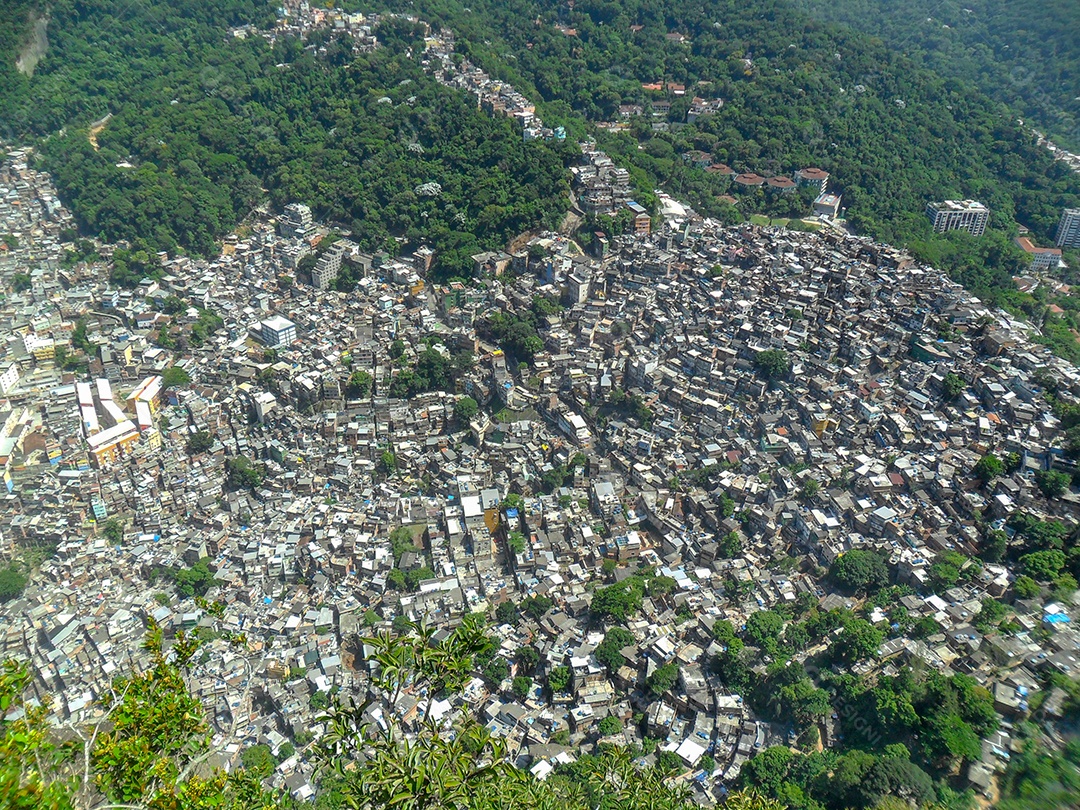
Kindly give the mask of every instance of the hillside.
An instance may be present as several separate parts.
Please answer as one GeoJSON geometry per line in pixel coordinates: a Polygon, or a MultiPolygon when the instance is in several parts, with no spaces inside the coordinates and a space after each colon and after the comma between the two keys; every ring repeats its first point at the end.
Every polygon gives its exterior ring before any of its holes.
{"type": "MultiPolygon", "coordinates": [[[[911,248],[921,259],[948,269],[978,295],[1036,316],[1040,305],[1015,291],[1009,277],[1024,270],[1024,257],[1012,242],[1018,222],[1047,244],[1063,207],[1080,205],[1080,179],[1038,146],[1010,108],[974,87],[851,27],[819,22],[787,0],[685,4],[669,0],[561,3],[424,0],[398,8],[457,32],[459,52],[538,101],[544,119],[582,137],[595,122],[619,119],[621,105],[639,105],[643,113],[620,134],[597,133],[605,149],[633,169],[638,188],[665,186],[706,213],[735,221],[755,212],[792,215],[793,203],[741,192],[734,208],[717,200],[732,187],[680,158],[697,149],[741,172],[788,175],[811,164],[827,169],[855,230],[911,248]],[[934,236],[923,212],[927,200],[969,197],[984,201],[993,211],[989,233],[981,239],[934,236]],[[684,123],[693,96],[724,100],[718,112],[684,123]],[[672,109],[662,116],[648,114],[661,101],[672,109]]],[[[256,33],[243,40],[227,36],[229,25],[271,26],[275,15],[267,2],[240,0],[128,6],[115,0],[89,7],[63,0],[51,8],[50,47],[33,78],[16,77],[0,101],[0,110],[22,135],[44,135],[116,113],[99,138],[103,151],[92,155],[74,132],[49,146],[49,166],[86,230],[115,238],[142,237],[150,246],[207,252],[266,188],[275,204],[295,196],[380,244],[388,235],[433,241],[448,258],[444,270],[458,271],[465,251],[497,245],[518,230],[555,221],[565,205],[559,169],[572,155],[560,149],[530,146],[526,156],[508,121],[492,121],[422,74],[415,31],[391,34],[390,47],[355,64],[338,42],[277,42],[272,51],[256,33]],[[429,180],[444,187],[443,204],[423,209],[411,190],[429,180]]]]}
{"type": "Polygon", "coordinates": [[[1072,150],[1080,149],[1080,22],[1075,3],[1064,0],[977,0],[965,3],[942,3],[919,0],[903,4],[881,0],[799,0],[798,6],[816,19],[844,24],[884,40],[892,49],[901,51],[941,75],[973,83],[990,96],[1014,106],[1029,121],[1072,150]]]}
{"type": "Polygon", "coordinates": [[[46,164],[86,233],[145,242],[148,248],[206,253],[267,193],[274,204],[303,199],[319,215],[353,230],[362,244],[382,250],[392,235],[434,244],[447,275],[464,271],[469,253],[502,246],[515,235],[536,225],[556,225],[566,207],[565,162],[573,157],[574,147],[537,144],[526,150],[510,121],[482,113],[463,93],[440,86],[406,50],[422,51],[418,27],[389,25],[378,31],[384,47],[356,56],[348,39],[319,32],[305,45],[294,39],[278,39],[272,47],[255,29],[230,37],[228,26],[253,24],[265,29],[274,19],[266,4],[244,0],[220,0],[216,3],[99,4],[90,9],[69,1],[53,6],[50,49],[32,79],[16,76],[0,107],[19,137],[46,136],[66,126],[65,134],[49,138],[43,148],[46,164]],[[90,143],[85,127],[108,114],[113,115],[90,143]],[[419,186],[442,191],[417,195],[419,186]]]}
{"type": "MultiPolygon", "coordinates": [[[[579,115],[595,121],[616,119],[620,104],[671,102],[670,132],[656,132],[648,115],[626,135],[606,139],[605,146],[708,213],[723,215],[714,198],[729,189],[701,170],[688,169],[678,156],[692,149],[705,150],[737,171],[789,175],[801,166],[818,165],[833,173],[832,187],[843,194],[851,225],[882,240],[911,246],[922,259],[950,269],[968,287],[1000,303],[1021,307],[1028,303],[1012,291],[1009,276],[1023,269],[1023,258],[1010,242],[1018,220],[1045,242],[1051,239],[1062,207],[1080,204],[1080,179],[1052,159],[1016,121],[1013,112],[967,83],[940,75],[876,39],[845,27],[816,21],[785,0],[732,1],[689,4],[660,0],[616,3],[587,0],[568,7],[527,2],[482,0],[464,6],[450,2],[420,3],[418,10],[461,31],[474,58],[547,102],[546,117],[579,115]],[[977,244],[958,236],[935,238],[922,211],[929,199],[979,198],[994,211],[991,233],[977,244]],[[681,127],[692,95],[724,99],[720,112],[681,127]],[[684,85],[686,96],[645,90],[642,84],[684,85]]],[[[745,213],[768,206],[757,194],[739,202],[745,213]]]]}

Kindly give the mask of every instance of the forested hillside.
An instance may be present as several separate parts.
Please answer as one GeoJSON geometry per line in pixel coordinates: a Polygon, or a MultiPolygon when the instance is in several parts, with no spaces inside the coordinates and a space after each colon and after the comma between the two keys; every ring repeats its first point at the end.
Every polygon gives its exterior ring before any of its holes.
{"type": "Polygon", "coordinates": [[[889,47],[907,54],[942,75],[971,82],[992,97],[1011,104],[1034,124],[1067,148],[1080,151],[1080,15],[1073,0],[978,0],[944,3],[922,0],[900,4],[889,0],[798,0],[798,6],[816,19],[846,24],[882,39],[889,47]]]}
{"type": "MultiPolygon", "coordinates": [[[[570,11],[564,4],[482,0],[464,5],[448,0],[427,0],[417,6],[421,13],[455,28],[468,40],[460,46],[493,73],[500,73],[548,103],[547,116],[579,114],[591,119],[615,119],[620,102],[646,105],[665,96],[642,88],[642,84],[659,82],[685,84],[686,96],[673,98],[669,120],[678,127],[694,94],[725,99],[722,111],[668,133],[656,133],[646,120],[625,136],[607,136],[605,146],[710,213],[717,213],[715,195],[723,189],[703,171],[686,168],[678,154],[700,148],[737,170],[770,175],[816,164],[830,171],[854,227],[884,240],[911,246],[923,259],[952,270],[968,287],[999,302],[1023,305],[1008,279],[1024,265],[1011,240],[1017,220],[1046,241],[1052,237],[1062,206],[1080,204],[1080,179],[1036,144],[1011,111],[970,85],[925,68],[876,39],[844,27],[817,22],[784,0],[681,2],[674,0],[581,0],[570,11]],[[928,199],[979,198],[993,210],[992,230],[983,240],[933,236],[923,211],[928,199]]],[[[758,193],[739,202],[747,213],[767,204],[758,193]]]]}
{"type": "MultiPolygon", "coordinates": [[[[1011,109],[968,83],[850,27],[818,22],[788,0],[677,2],[673,0],[582,0],[574,5],[548,0],[425,0],[391,3],[391,10],[406,11],[458,33],[458,50],[539,102],[544,119],[584,136],[593,121],[618,119],[621,105],[639,104],[643,112],[622,135],[594,132],[608,151],[633,169],[638,188],[664,185],[708,214],[734,219],[781,205],[756,191],[738,193],[737,208],[717,201],[731,186],[680,159],[690,149],[704,150],[739,171],[786,175],[813,164],[832,172],[832,189],[843,194],[849,222],[859,231],[912,248],[920,258],[949,270],[977,294],[1036,315],[1038,303],[1016,293],[1009,277],[1024,269],[1024,257],[1012,242],[1018,221],[1048,243],[1063,207],[1080,205],[1080,179],[1038,146],[1011,109]],[[933,235],[923,211],[930,199],[977,197],[993,209],[991,229],[984,238],[933,235]],[[685,123],[693,96],[724,99],[720,112],[685,123]],[[670,113],[651,117],[651,104],[671,103],[670,113]]],[[[389,47],[352,65],[346,42],[279,43],[273,52],[260,36],[232,40],[225,29],[235,24],[271,25],[273,8],[258,0],[84,3],[60,0],[51,7],[50,47],[33,78],[8,75],[0,107],[16,132],[45,136],[68,124],[68,135],[48,143],[48,164],[86,229],[112,238],[140,236],[154,246],[207,252],[266,188],[275,202],[302,198],[377,244],[389,234],[433,240],[450,269],[477,246],[492,247],[523,228],[556,221],[564,205],[562,165],[571,156],[560,147],[524,145],[507,121],[493,121],[422,74],[408,31],[389,32],[389,47]],[[102,151],[92,151],[79,129],[108,112],[116,115],[98,136],[102,151]],[[438,182],[442,196],[418,197],[414,189],[438,182]]],[[[350,8],[378,12],[385,4],[349,0],[350,8]]]]}
{"type": "Polygon", "coordinates": [[[310,42],[309,46],[326,45],[321,55],[292,39],[272,48],[262,37],[228,38],[226,24],[268,21],[264,5],[224,0],[218,4],[141,5],[57,3],[50,28],[51,48],[33,80],[20,77],[5,101],[10,118],[24,135],[44,135],[69,126],[43,144],[46,163],[85,231],[112,239],[144,240],[150,248],[206,253],[257,202],[264,187],[276,206],[295,199],[311,204],[318,216],[349,226],[363,244],[382,249],[391,234],[434,244],[446,273],[460,272],[472,252],[503,246],[513,236],[537,225],[555,226],[567,206],[565,165],[577,150],[573,145],[526,144],[508,120],[483,114],[465,94],[439,86],[405,50],[423,50],[417,27],[388,25],[380,32],[387,46],[354,60],[347,38],[310,42]],[[86,124],[111,112],[113,117],[89,139],[86,124]]]}

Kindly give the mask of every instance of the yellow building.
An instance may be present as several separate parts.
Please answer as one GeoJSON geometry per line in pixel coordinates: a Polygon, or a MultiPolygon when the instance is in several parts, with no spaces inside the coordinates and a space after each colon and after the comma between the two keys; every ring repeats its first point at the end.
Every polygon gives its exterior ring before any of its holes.
{"type": "Polygon", "coordinates": [[[134,424],[130,421],[125,421],[91,436],[87,440],[88,448],[93,462],[99,467],[105,464],[113,462],[131,446],[139,441],[140,435],[134,424]]]}

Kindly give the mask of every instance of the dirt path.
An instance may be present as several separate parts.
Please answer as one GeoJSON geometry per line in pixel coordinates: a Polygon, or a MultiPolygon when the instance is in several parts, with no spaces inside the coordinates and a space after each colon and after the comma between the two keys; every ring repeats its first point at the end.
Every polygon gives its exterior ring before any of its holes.
{"type": "Polygon", "coordinates": [[[110,113],[103,118],[91,124],[88,134],[88,139],[96,152],[100,148],[97,140],[97,136],[105,127],[113,115],[110,113]]]}

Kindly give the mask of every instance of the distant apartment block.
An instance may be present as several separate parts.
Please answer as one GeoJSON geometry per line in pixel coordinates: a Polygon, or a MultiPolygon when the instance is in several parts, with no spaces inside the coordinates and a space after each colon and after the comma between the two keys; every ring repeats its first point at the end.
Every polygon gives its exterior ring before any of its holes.
{"type": "Polygon", "coordinates": [[[810,186],[814,188],[821,194],[826,192],[830,175],[827,171],[813,167],[798,170],[795,174],[795,179],[799,186],[810,186]]]}
{"type": "Polygon", "coordinates": [[[1023,249],[1030,259],[1029,271],[1033,272],[1044,271],[1057,267],[1060,261],[1062,253],[1059,248],[1041,248],[1034,245],[1028,237],[1019,237],[1014,241],[1023,249]]]}
{"type": "Polygon", "coordinates": [[[627,207],[633,215],[633,233],[637,236],[649,236],[651,229],[651,218],[646,209],[642,206],[634,201],[627,202],[627,207]]]}
{"type": "Polygon", "coordinates": [[[0,366],[3,370],[0,373],[0,396],[6,396],[8,392],[12,390],[18,382],[20,378],[19,367],[15,362],[9,362],[6,367],[0,366]]]}
{"type": "Polygon", "coordinates": [[[984,235],[989,215],[989,209],[981,203],[971,200],[958,201],[954,200],[947,200],[942,202],[932,202],[927,205],[926,212],[931,221],[934,231],[940,233],[958,230],[965,230],[975,236],[984,235]]]}
{"type": "Polygon", "coordinates": [[[296,339],[296,327],[294,323],[282,316],[274,316],[260,322],[260,335],[264,344],[269,347],[274,347],[292,344],[296,339]]]}
{"type": "Polygon", "coordinates": [[[1062,214],[1055,237],[1055,245],[1060,248],[1080,248],[1080,209],[1065,209],[1062,214]]]}
{"type": "Polygon", "coordinates": [[[297,203],[292,203],[285,206],[283,214],[279,222],[279,229],[282,236],[298,238],[304,238],[312,228],[313,221],[310,207],[297,203]]]}

